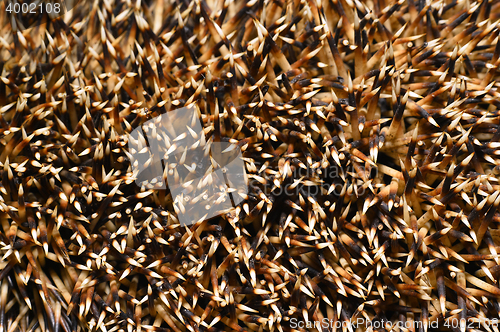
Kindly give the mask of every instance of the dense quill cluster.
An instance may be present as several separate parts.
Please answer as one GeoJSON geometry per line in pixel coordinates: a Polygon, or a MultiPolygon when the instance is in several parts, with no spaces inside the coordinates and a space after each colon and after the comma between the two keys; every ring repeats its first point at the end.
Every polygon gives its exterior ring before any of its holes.
{"type": "Polygon", "coordinates": [[[30,30],[13,30],[0,3],[0,331],[273,331],[293,331],[293,321],[345,321],[359,317],[371,320],[438,322],[440,326],[453,319],[481,320],[499,318],[499,278],[500,129],[499,36],[500,2],[495,0],[409,1],[360,0],[304,1],[83,1],[70,14],[30,30]],[[206,137],[238,144],[246,161],[249,191],[243,203],[225,215],[181,228],[172,207],[170,191],[137,187],[127,151],[127,133],[153,117],[186,106],[199,108],[206,137]]]}

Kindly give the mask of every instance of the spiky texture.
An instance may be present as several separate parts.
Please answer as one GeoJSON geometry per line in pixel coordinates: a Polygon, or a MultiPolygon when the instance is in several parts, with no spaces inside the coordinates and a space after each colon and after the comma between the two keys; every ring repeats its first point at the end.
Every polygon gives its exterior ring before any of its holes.
{"type": "Polygon", "coordinates": [[[342,321],[364,317],[373,320],[439,322],[440,327],[454,319],[498,318],[499,235],[500,171],[499,85],[498,81],[500,1],[420,1],[346,0],[322,1],[81,1],[72,13],[30,30],[14,31],[7,21],[6,2],[0,3],[0,160],[1,164],[0,203],[0,331],[122,331],[292,330],[292,321],[342,321]],[[127,152],[127,133],[154,116],[191,104],[199,108],[207,137],[230,138],[241,147],[249,175],[249,196],[232,213],[182,228],[172,211],[172,199],[167,190],[143,190],[135,184],[127,152]]]}

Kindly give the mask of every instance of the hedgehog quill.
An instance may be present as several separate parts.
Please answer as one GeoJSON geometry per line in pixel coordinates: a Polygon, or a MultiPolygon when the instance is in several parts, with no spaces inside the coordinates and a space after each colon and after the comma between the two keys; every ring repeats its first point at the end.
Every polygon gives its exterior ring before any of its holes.
{"type": "MultiPolygon", "coordinates": [[[[389,330],[398,325],[411,331],[446,330],[498,330],[499,307],[500,188],[500,78],[500,1],[347,1],[178,1],[102,0],[74,2],[63,14],[29,19],[15,12],[15,3],[6,0],[0,4],[0,310],[0,332],[224,331],[389,330]],[[245,163],[247,193],[228,190],[240,203],[211,219],[198,218],[187,225],[181,223],[179,213],[190,209],[191,202],[176,201],[173,189],[160,187],[168,178],[192,181],[197,176],[196,158],[179,148],[188,138],[195,148],[207,151],[219,142],[229,142],[245,163]],[[195,110],[203,129],[199,133],[190,121],[185,134],[169,138],[152,125],[146,135],[131,136],[135,129],[182,108],[195,110]],[[154,157],[144,159],[145,175],[138,180],[133,157],[157,140],[166,146],[163,152],[176,153],[176,166],[161,168],[154,157]]],[[[205,199],[201,194],[193,198],[195,203],[205,199]]],[[[214,207],[225,201],[217,197],[214,207]]]]}

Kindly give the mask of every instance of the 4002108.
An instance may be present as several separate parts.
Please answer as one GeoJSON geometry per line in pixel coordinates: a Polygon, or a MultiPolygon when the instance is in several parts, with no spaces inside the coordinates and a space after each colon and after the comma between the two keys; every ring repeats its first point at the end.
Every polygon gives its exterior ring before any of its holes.
{"type": "Polygon", "coordinates": [[[44,3],[42,2],[38,4],[34,3],[23,3],[21,4],[16,2],[16,3],[9,2],[6,8],[6,12],[18,14],[20,13],[27,14],[43,14],[41,13],[53,14],[51,13],[58,14],[62,12],[62,8],[60,3],[52,3],[48,2],[44,3]]]}

